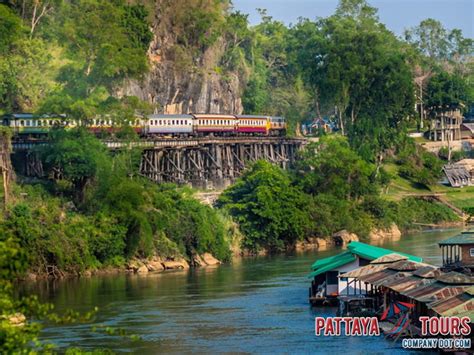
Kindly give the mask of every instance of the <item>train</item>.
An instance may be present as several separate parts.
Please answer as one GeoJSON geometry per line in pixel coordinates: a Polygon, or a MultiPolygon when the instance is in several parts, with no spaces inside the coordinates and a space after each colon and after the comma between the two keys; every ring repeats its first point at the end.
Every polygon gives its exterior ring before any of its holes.
{"type": "MultiPolygon", "coordinates": [[[[152,114],[145,117],[137,117],[124,123],[129,125],[140,137],[193,137],[216,136],[282,136],[286,135],[287,124],[285,118],[281,117],[258,115],[203,114],[152,114]]],[[[70,120],[64,115],[7,114],[2,117],[1,124],[11,128],[15,136],[19,137],[40,138],[48,134],[51,129],[55,127],[71,128],[82,125],[95,134],[114,133],[120,130],[123,124],[118,125],[110,118],[106,116],[97,117],[86,122],[70,120]]]]}

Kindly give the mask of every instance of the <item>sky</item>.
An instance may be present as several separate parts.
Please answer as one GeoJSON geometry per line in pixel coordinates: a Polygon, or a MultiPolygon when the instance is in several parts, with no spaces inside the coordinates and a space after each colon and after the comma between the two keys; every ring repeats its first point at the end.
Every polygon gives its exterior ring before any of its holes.
{"type": "MultiPolygon", "coordinates": [[[[378,8],[380,21],[384,23],[391,31],[398,35],[403,34],[404,29],[416,26],[424,19],[433,18],[442,22],[443,26],[449,29],[457,28],[461,29],[465,37],[474,38],[474,0],[367,0],[371,6],[378,8]]],[[[262,8],[267,9],[267,14],[287,24],[296,23],[299,17],[314,19],[318,17],[326,17],[332,14],[338,4],[338,0],[232,0],[235,10],[239,10],[244,13],[249,14],[249,20],[252,25],[259,23],[261,18],[255,8],[262,8]]]]}

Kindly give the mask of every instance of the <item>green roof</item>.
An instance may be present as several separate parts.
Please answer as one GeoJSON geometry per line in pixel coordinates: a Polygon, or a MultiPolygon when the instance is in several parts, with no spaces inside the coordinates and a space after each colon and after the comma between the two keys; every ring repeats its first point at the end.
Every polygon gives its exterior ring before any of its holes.
{"type": "Polygon", "coordinates": [[[445,245],[453,245],[470,244],[474,244],[474,233],[473,231],[469,231],[467,232],[463,232],[460,234],[451,238],[444,240],[440,242],[439,243],[440,246],[445,245]]]}
{"type": "MultiPolygon", "coordinates": [[[[356,258],[353,254],[349,252],[345,252],[334,257],[331,257],[332,261],[328,263],[325,263],[323,266],[319,267],[310,274],[307,277],[312,278],[320,274],[324,273],[333,269],[351,262],[356,260],[356,258]]],[[[330,258],[325,258],[328,259],[330,258]]]]}
{"type": "Polygon", "coordinates": [[[331,263],[348,254],[353,254],[349,251],[347,251],[340,254],[337,254],[333,256],[321,259],[316,260],[312,265],[311,268],[314,270],[323,266],[327,264],[331,263]]]}
{"type": "Polygon", "coordinates": [[[348,244],[348,249],[353,253],[363,258],[370,260],[374,260],[378,258],[389,254],[396,253],[407,257],[409,261],[422,262],[422,258],[401,252],[391,250],[379,247],[374,246],[360,242],[354,241],[348,244]]]}
{"type": "Polygon", "coordinates": [[[348,244],[348,250],[340,254],[315,261],[311,267],[313,271],[308,277],[311,278],[340,266],[344,265],[355,260],[357,256],[370,260],[374,260],[385,255],[396,253],[407,257],[409,260],[417,262],[422,262],[422,258],[400,252],[396,252],[391,250],[369,245],[361,242],[356,242],[354,241],[348,244]]]}

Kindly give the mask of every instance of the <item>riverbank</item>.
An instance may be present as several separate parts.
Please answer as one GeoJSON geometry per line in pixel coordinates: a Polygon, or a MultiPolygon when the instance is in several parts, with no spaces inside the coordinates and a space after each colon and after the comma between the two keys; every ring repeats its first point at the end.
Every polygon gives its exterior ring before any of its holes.
{"type": "MultiPolygon", "coordinates": [[[[79,272],[69,272],[57,269],[51,273],[45,272],[41,273],[27,272],[19,281],[35,281],[51,279],[60,279],[87,278],[93,276],[99,276],[127,274],[137,274],[144,275],[150,273],[161,273],[170,271],[194,269],[202,268],[224,264],[228,264],[217,259],[210,253],[204,253],[200,255],[196,253],[191,260],[181,256],[166,257],[158,256],[143,259],[133,258],[121,266],[106,266],[102,268],[93,269],[89,269],[79,272]]],[[[424,228],[400,231],[397,225],[393,224],[390,228],[383,229],[379,228],[374,228],[370,233],[368,238],[360,238],[354,233],[343,230],[325,238],[320,237],[316,237],[301,241],[290,247],[285,252],[273,253],[268,250],[262,250],[257,253],[253,253],[247,250],[233,247],[233,260],[244,258],[252,258],[260,256],[281,255],[293,252],[302,253],[310,251],[316,251],[320,252],[333,250],[337,250],[338,247],[343,247],[352,241],[363,241],[370,244],[379,245],[386,243],[393,243],[410,234],[454,228],[461,228],[464,223],[452,222],[449,223],[440,223],[436,227],[432,226],[424,228]]]]}

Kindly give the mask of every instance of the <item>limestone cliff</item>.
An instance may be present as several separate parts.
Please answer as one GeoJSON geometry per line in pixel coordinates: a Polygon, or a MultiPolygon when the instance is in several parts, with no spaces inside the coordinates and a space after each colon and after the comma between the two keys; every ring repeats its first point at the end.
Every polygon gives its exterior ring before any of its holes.
{"type": "Polygon", "coordinates": [[[186,28],[186,21],[179,29],[177,13],[183,9],[178,6],[186,6],[186,2],[181,0],[172,1],[166,0],[156,0],[154,4],[153,15],[153,38],[148,53],[150,65],[150,72],[141,80],[129,81],[121,91],[121,95],[134,95],[157,106],[157,111],[161,113],[242,113],[241,95],[243,83],[238,74],[231,71],[223,72],[220,63],[225,50],[225,41],[221,36],[211,46],[188,46],[181,40],[179,31],[193,31],[186,28]]]}

